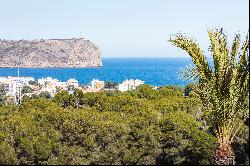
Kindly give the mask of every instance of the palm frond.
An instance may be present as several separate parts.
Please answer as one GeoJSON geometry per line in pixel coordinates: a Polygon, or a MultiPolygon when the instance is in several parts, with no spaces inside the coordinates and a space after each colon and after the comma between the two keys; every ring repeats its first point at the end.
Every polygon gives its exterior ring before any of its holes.
{"type": "Polygon", "coordinates": [[[227,36],[224,34],[223,29],[217,29],[213,30],[209,30],[208,33],[210,40],[211,47],[209,48],[211,49],[214,62],[214,65],[215,73],[217,76],[217,77],[221,76],[223,69],[225,65],[228,61],[228,57],[229,49],[227,45],[227,36]]]}
{"type": "Polygon", "coordinates": [[[206,80],[210,80],[212,76],[212,72],[206,59],[203,53],[198,44],[191,39],[189,39],[181,34],[178,34],[174,36],[176,37],[170,39],[171,44],[182,49],[188,53],[191,56],[192,60],[196,67],[198,71],[201,78],[202,79],[206,80]]]}
{"type": "MultiPolygon", "coordinates": [[[[249,116],[249,39],[248,34],[241,48],[240,37],[239,33],[235,36],[230,53],[228,47],[227,38],[222,29],[217,29],[213,30],[209,30],[208,33],[211,45],[210,50],[212,53],[214,65],[212,71],[197,43],[181,35],[176,35],[175,39],[170,39],[171,43],[187,52],[191,57],[195,65],[198,72],[191,73],[189,69],[189,78],[192,78],[192,73],[198,81],[198,84],[193,88],[199,96],[202,102],[204,111],[204,116],[213,128],[218,140],[220,146],[216,151],[217,155],[225,151],[225,146],[228,153],[225,153],[223,157],[227,163],[234,163],[233,153],[230,146],[241,126],[249,116]]],[[[220,157],[214,157],[220,161],[220,157]]],[[[219,164],[220,162],[214,162],[219,164]]]]}
{"type": "Polygon", "coordinates": [[[231,50],[230,59],[229,57],[230,63],[233,67],[235,67],[237,55],[240,47],[240,35],[238,34],[236,34],[234,38],[231,50]]]}

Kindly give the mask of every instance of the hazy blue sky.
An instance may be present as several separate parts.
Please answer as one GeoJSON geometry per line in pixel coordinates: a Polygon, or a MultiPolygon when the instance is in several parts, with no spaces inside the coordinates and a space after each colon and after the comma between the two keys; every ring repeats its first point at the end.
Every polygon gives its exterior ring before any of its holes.
{"type": "Polygon", "coordinates": [[[245,35],[249,28],[249,0],[0,0],[0,39],[35,39],[84,37],[92,41],[101,47],[103,57],[138,56],[145,57],[184,56],[185,54],[169,44],[167,41],[171,34],[178,32],[184,32],[198,40],[206,51],[208,45],[207,28],[224,27],[231,38],[237,31],[245,35]]]}

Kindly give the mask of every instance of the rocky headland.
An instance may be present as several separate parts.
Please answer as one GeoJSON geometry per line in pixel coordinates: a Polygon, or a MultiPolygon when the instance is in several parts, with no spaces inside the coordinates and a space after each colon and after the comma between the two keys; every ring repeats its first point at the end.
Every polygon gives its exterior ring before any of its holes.
{"type": "Polygon", "coordinates": [[[0,67],[12,67],[35,68],[46,68],[63,67],[68,68],[93,67],[97,67],[102,66],[101,53],[100,48],[90,41],[83,38],[77,38],[79,39],[72,38],[74,39],[57,39],[35,40],[0,40],[0,67]]]}

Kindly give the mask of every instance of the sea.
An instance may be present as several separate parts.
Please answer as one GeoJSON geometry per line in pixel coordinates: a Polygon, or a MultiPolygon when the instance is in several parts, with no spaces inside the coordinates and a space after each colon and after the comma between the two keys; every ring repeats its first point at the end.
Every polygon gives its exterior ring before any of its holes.
{"type": "MultiPolygon", "coordinates": [[[[103,67],[84,68],[20,68],[19,71],[20,76],[29,77],[33,77],[36,79],[50,77],[63,81],[73,78],[79,81],[80,84],[86,85],[90,84],[91,80],[96,79],[106,81],[110,81],[120,83],[127,79],[137,79],[145,81],[145,84],[149,84],[155,86],[169,86],[167,85],[181,86],[182,87],[189,83],[185,81],[180,78],[181,70],[187,66],[192,64],[191,58],[182,57],[180,58],[166,57],[163,58],[102,58],[103,67]]],[[[0,77],[13,76],[18,76],[17,68],[0,68],[0,77]]]]}

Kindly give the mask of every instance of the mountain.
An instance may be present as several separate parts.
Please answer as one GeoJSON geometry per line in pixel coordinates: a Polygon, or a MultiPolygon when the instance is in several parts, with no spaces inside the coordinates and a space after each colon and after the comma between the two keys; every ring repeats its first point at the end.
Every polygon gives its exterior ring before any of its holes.
{"type": "Polygon", "coordinates": [[[74,39],[57,39],[35,40],[0,40],[0,67],[13,67],[36,68],[41,68],[64,67],[68,68],[71,67],[95,67],[102,66],[101,53],[100,48],[90,41],[83,38],[77,38],[79,39],[72,38],[74,39]]]}

